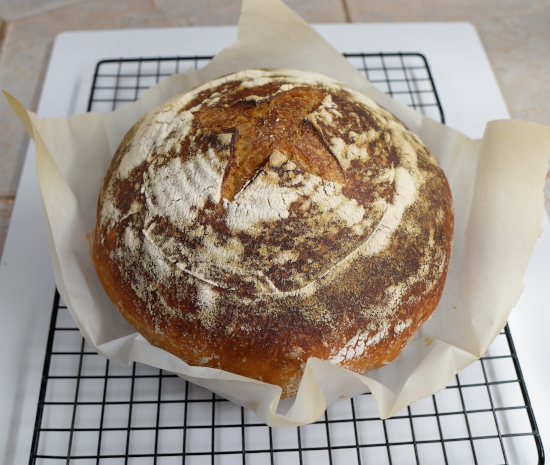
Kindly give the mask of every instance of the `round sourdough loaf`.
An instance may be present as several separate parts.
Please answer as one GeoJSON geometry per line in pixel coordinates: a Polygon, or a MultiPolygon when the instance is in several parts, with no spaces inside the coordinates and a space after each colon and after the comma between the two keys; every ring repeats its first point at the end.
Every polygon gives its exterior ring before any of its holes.
{"type": "Polygon", "coordinates": [[[360,373],[385,365],[395,358],[434,310],[442,293],[451,252],[453,212],[450,190],[438,162],[413,132],[371,99],[323,75],[289,70],[247,70],[211,81],[165,103],[140,119],[122,140],[101,187],[93,249],[94,262],[104,289],[127,320],[151,343],[179,357],[191,365],[216,368],[281,386],[283,397],[295,396],[308,358],[315,357],[360,373]]]}

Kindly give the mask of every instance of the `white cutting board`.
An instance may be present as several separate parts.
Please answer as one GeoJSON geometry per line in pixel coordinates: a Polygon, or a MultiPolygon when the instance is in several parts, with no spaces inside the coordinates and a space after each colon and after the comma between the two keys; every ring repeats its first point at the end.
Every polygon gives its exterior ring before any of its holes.
{"type": "MultiPolygon", "coordinates": [[[[29,456],[55,285],[41,201],[35,172],[33,143],[29,147],[14,207],[0,267],[0,458],[6,464],[27,463],[29,456]]],[[[427,58],[448,124],[472,138],[481,138],[487,121],[510,117],[476,30],[468,23],[395,23],[391,24],[357,24],[319,25],[314,27],[340,52],[420,52],[427,58]]],[[[101,59],[170,56],[213,55],[236,40],[236,27],[212,27],[74,32],[61,34],[55,42],[37,112],[39,117],[56,117],[85,112],[96,64],[101,59]]],[[[550,382],[550,366],[541,354],[550,353],[550,339],[545,330],[550,322],[546,289],[550,275],[550,225],[545,217],[545,232],[536,247],[525,278],[526,290],[510,320],[512,333],[546,451],[550,450],[550,404],[545,391],[550,382]]]]}

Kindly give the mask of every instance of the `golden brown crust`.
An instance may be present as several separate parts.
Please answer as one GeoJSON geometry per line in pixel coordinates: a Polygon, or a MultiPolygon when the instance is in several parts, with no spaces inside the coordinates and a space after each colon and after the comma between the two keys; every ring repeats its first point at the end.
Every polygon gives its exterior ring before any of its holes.
{"type": "Polygon", "coordinates": [[[316,357],[361,373],[388,363],[395,358],[434,310],[442,292],[451,251],[453,217],[450,190],[436,159],[400,121],[364,96],[323,76],[286,70],[250,70],[213,81],[173,99],[142,118],[126,136],[115,155],[101,189],[93,251],[96,270],[107,293],[128,321],[150,342],[174,354],[191,365],[210,366],[282,386],[284,398],[295,395],[308,357],[316,357]]]}

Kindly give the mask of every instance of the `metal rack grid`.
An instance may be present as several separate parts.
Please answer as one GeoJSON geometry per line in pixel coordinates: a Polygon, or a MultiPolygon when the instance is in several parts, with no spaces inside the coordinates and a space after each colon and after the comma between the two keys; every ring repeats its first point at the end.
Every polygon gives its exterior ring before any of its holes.
{"type": "MultiPolygon", "coordinates": [[[[196,57],[149,58],[105,60],[98,63],[90,97],[88,111],[95,110],[105,112],[112,111],[125,104],[137,100],[154,84],[174,74],[204,67],[213,58],[206,56],[194,56],[196,57]]],[[[385,53],[371,54],[359,53],[357,54],[345,54],[346,58],[368,79],[380,90],[433,119],[445,123],[444,115],[426,59],[423,55],[416,53],[385,53]]]]}
{"type": "MultiPolygon", "coordinates": [[[[373,397],[367,394],[329,406],[325,414],[314,424],[296,428],[273,429],[260,422],[253,413],[170,373],[140,364],[120,367],[99,356],[86,343],[56,291],[29,464],[75,463],[82,464],[154,463],[159,464],[338,464],[527,464],[544,463],[544,453],[510,333],[507,326],[481,359],[454,377],[445,390],[404,409],[388,420],[380,420],[373,397]]],[[[202,67],[210,57],[160,59],[108,60],[98,64],[90,99],[90,110],[109,111],[137,98],[154,83],[188,66],[202,67]]],[[[347,56],[378,87],[435,119],[443,120],[443,114],[425,58],[417,54],[358,54],[347,56]]]]}

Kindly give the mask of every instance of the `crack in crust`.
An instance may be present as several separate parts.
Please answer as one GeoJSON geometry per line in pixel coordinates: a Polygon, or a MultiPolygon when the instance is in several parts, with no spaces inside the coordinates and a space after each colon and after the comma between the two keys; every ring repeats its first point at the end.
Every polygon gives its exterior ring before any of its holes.
{"type": "Polygon", "coordinates": [[[221,98],[214,104],[204,106],[195,113],[195,127],[205,127],[221,133],[232,132],[233,136],[231,147],[235,155],[228,166],[221,190],[221,197],[232,201],[241,188],[264,166],[271,153],[275,150],[282,152],[305,172],[319,176],[328,181],[344,182],[344,176],[339,164],[310,121],[309,116],[319,109],[325,95],[323,89],[307,87],[291,86],[284,87],[277,83],[261,89],[262,96],[252,95],[237,99],[221,98]]]}

